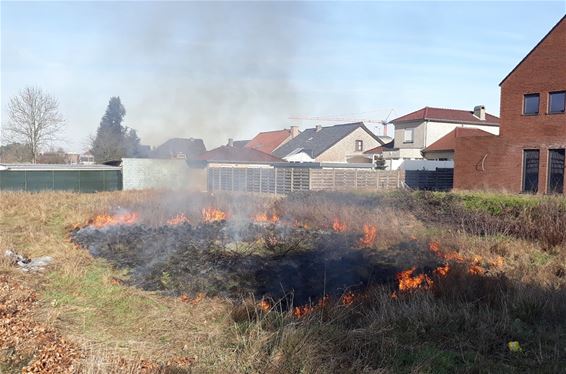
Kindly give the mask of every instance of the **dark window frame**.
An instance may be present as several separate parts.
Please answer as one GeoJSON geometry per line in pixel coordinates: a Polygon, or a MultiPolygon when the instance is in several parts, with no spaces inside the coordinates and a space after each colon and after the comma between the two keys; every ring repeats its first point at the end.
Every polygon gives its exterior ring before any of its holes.
{"type": "MultiPolygon", "coordinates": [[[[522,156],[522,168],[521,189],[522,193],[533,194],[538,193],[538,187],[540,180],[540,161],[541,161],[540,157],[541,149],[523,149],[522,156]],[[528,178],[529,166],[527,162],[527,153],[537,154],[536,161],[536,173],[530,177],[537,179],[532,181],[527,179],[528,178]]],[[[535,160],[532,157],[531,160],[535,160]]]]}
{"type": "Polygon", "coordinates": [[[355,151],[359,151],[359,152],[363,151],[363,140],[355,140],[355,151]]]}
{"type": "Polygon", "coordinates": [[[547,169],[547,193],[552,194],[560,194],[564,193],[565,171],[564,169],[565,165],[566,149],[562,148],[548,148],[547,169]],[[556,160],[562,162],[562,181],[553,180],[553,161],[552,154],[556,152],[560,155],[561,152],[561,159],[556,160]]]}
{"type": "Polygon", "coordinates": [[[529,94],[524,94],[523,97],[523,115],[527,116],[531,116],[538,115],[540,112],[540,93],[531,93],[529,94]],[[533,98],[536,97],[537,99],[537,105],[536,112],[528,112],[526,111],[527,107],[527,99],[529,98],[533,98]]]}
{"type": "Polygon", "coordinates": [[[566,91],[562,90],[563,91],[555,91],[549,92],[548,97],[548,114],[562,114],[566,112],[566,91]],[[555,94],[560,94],[564,95],[562,103],[562,110],[558,111],[553,111],[552,108],[552,95],[555,94]]]}

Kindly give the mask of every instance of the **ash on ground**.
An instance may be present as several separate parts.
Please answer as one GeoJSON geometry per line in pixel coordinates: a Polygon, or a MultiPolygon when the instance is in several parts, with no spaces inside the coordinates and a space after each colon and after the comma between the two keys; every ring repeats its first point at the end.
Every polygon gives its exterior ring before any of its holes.
{"type": "Polygon", "coordinates": [[[205,293],[210,296],[222,296],[237,300],[252,295],[257,298],[287,299],[296,304],[308,303],[325,295],[338,297],[346,291],[358,291],[372,284],[381,284],[395,281],[395,275],[400,269],[392,258],[379,252],[359,247],[360,234],[296,228],[274,224],[266,225],[250,224],[235,226],[223,221],[194,226],[188,223],[155,227],[143,225],[121,225],[99,229],[87,227],[72,232],[72,239],[81,246],[88,249],[93,256],[105,258],[117,267],[129,269],[129,283],[147,290],[158,290],[172,295],[205,293]]]}

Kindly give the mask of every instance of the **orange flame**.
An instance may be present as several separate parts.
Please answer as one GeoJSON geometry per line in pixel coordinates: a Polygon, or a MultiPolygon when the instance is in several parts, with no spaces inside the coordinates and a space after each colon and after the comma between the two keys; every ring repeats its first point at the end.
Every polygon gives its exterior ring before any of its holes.
{"type": "Polygon", "coordinates": [[[211,222],[224,220],[227,218],[227,214],[223,211],[212,207],[207,207],[209,208],[203,208],[202,211],[202,215],[203,221],[207,222],[211,222]]]}
{"type": "Polygon", "coordinates": [[[351,291],[348,291],[342,295],[341,299],[341,303],[344,305],[351,305],[356,297],[355,293],[351,291]]]}
{"type": "Polygon", "coordinates": [[[367,224],[363,224],[363,236],[360,240],[360,245],[367,247],[371,246],[375,242],[377,235],[377,230],[376,226],[367,224]]]}
{"type": "Polygon", "coordinates": [[[167,219],[167,224],[170,225],[178,225],[184,223],[190,223],[190,221],[188,217],[183,213],[180,213],[173,217],[168,220],[167,219]]]}
{"type": "Polygon", "coordinates": [[[330,301],[331,301],[330,296],[326,295],[318,300],[317,304],[313,305],[311,304],[300,306],[294,307],[292,313],[294,317],[299,318],[303,317],[312,313],[317,310],[322,309],[329,305],[330,301]]]}
{"type": "Polygon", "coordinates": [[[270,300],[262,299],[258,304],[259,309],[265,312],[268,312],[272,307],[270,300]]]}
{"type": "Polygon", "coordinates": [[[398,287],[401,292],[406,292],[411,291],[417,289],[427,289],[432,286],[433,282],[428,275],[424,274],[414,275],[413,274],[416,269],[415,267],[406,270],[401,272],[397,274],[397,279],[399,283],[398,287]]]}
{"type": "Polygon", "coordinates": [[[131,213],[127,213],[115,215],[110,215],[106,214],[100,215],[95,216],[92,220],[91,225],[97,228],[100,228],[115,225],[130,225],[136,223],[139,217],[138,213],[133,212],[131,213]]]}
{"type": "Polygon", "coordinates": [[[474,275],[481,275],[485,273],[485,269],[479,265],[477,264],[472,264],[468,269],[468,273],[474,275]]]}
{"type": "Polygon", "coordinates": [[[453,260],[451,261],[463,262],[464,258],[457,252],[453,251],[447,252],[442,252],[440,248],[440,243],[436,241],[433,241],[429,243],[429,250],[439,257],[447,261],[453,260]]]}
{"type": "Polygon", "coordinates": [[[436,253],[440,252],[440,243],[437,241],[433,241],[429,242],[429,250],[434,253],[436,253]]]}
{"type": "Polygon", "coordinates": [[[200,292],[196,294],[194,298],[191,298],[188,294],[184,293],[179,297],[180,301],[184,303],[197,304],[201,302],[205,298],[205,294],[201,292],[200,292]]]}
{"type": "Polygon", "coordinates": [[[434,271],[435,274],[441,277],[446,276],[450,270],[450,266],[447,264],[446,264],[436,268],[434,271]]]}
{"type": "Polygon", "coordinates": [[[292,313],[294,317],[299,318],[303,317],[310,314],[314,311],[314,307],[310,305],[306,305],[302,306],[298,306],[293,308],[293,312],[292,313]]]}
{"type": "Polygon", "coordinates": [[[293,223],[293,225],[295,228],[308,230],[309,229],[312,227],[307,223],[303,223],[296,219],[295,219],[293,223]]]}
{"type": "Polygon", "coordinates": [[[495,257],[497,258],[488,260],[489,265],[495,267],[501,267],[503,266],[505,262],[503,257],[499,256],[497,256],[495,257]]]}
{"type": "Polygon", "coordinates": [[[347,227],[347,225],[339,220],[339,218],[335,217],[337,218],[334,218],[332,225],[333,230],[336,232],[342,232],[346,231],[347,227]]]}
{"type": "Polygon", "coordinates": [[[279,217],[276,215],[275,214],[269,215],[265,213],[260,213],[255,216],[255,222],[261,223],[268,222],[275,223],[279,221],[279,217]]]}

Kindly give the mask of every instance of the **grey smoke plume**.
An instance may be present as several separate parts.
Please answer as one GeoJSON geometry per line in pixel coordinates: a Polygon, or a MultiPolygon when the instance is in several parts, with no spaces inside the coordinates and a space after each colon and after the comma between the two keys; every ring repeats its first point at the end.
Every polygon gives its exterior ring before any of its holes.
{"type": "Polygon", "coordinates": [[[141,128],[142,141],[157,144],[169,137],[203,137],[208,148],[224,143],[228,137],[248,136],[258,131],[282,128],[288,125],[287,117],[291,113],[300,111],[292,83],[292,74],[297,50],[307,44],[309,30],[304,18],[308,13],[308,3],[159,3],[154,12],[149,12],[138,40],[140,44],[132,46],[132,50],[145,52],[140,57],[151,63],[152,79],[149,87],[138,87],[144,98],[139,103],[130,103],[129,112],[135,111],[147,122],[141,128]]]}

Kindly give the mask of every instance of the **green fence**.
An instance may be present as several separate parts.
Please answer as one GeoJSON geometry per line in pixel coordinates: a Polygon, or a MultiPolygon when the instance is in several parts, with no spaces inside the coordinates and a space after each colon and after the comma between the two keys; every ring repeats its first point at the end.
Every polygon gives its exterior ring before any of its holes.
{"type": "Polygon", "coordinates": [[[121,170],[117,169],[115,170],[4,170],[0,171],[0,191],[28,191],[32,192],[50,190],[58,190],[80,192],[92,192],[122,190],[122,177],[121,170]]]}

